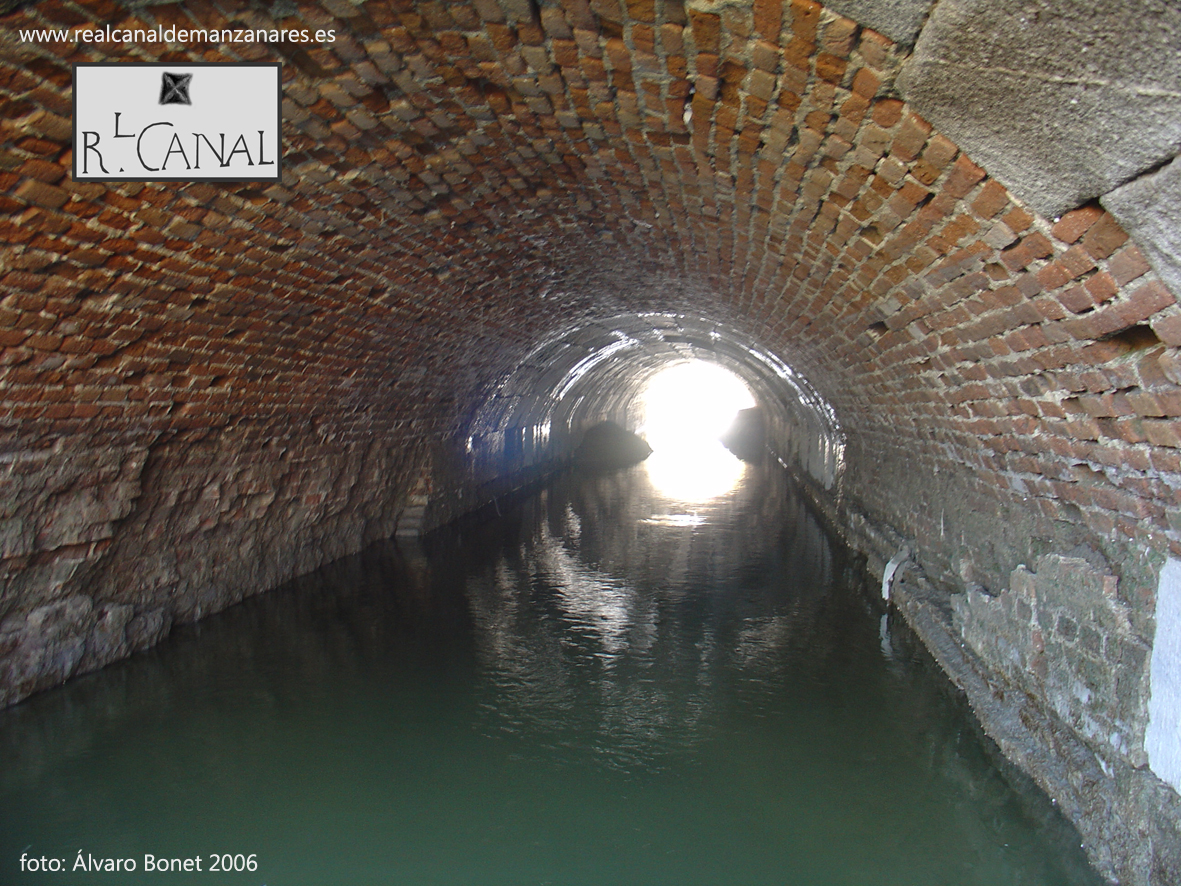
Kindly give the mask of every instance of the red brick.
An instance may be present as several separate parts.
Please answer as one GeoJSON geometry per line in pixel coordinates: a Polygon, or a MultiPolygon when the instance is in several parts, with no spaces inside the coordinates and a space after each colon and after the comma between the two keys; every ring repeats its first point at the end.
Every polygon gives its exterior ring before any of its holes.
{"type": "Polygon", "coordinates": [[[1160,340],[1171,347],[1181,346],[1181,315],[1174,314],[1168,317],[1158,318],[1151,323],[1151,327],[1160,340]]]}
{"type": "Polygon", "coordinates": [[[955,197],[960,198],[966,196],[985,175],[985,171],[970,161],[965,155],[961,154],[957,159],[944,185],[943,190],[955,197]]]}
{"type": "Polygon", "coordinates": [[[1108,214],[1104,213],[1090,228],[1083,239],[1082,246],[1096,260],[1104,259],[1111,255],[1127,241],[1127,235],[1113,218],[1108,214]]]}
{"type": "Polygon", "coordinates": [[[1142,424],[1143,432],[1150,443],[1175,449],[1181,448],[1181,422],[1173,420],[1145,420],[1142,424]]]}
{"type": "Polygon", "coordinates": [[[720,46],[720,19],[718,15],[703,12],[693,9],[689,9],[689,19],[694,40],[697,50],[701,52],[717,53],[720,46]]]}
{"type": "Polygon", "coordinates": [[[66,176],[67,170],[59,164],[39,159],[31,159],[24,162],[19,169],[20,175],[29,177],[48,184],[56,183],[66,176]]]}
{"type": "Polygon", "coordinates": [[[1070,244],[1075,242],[1095,224],[1105,213],[1098,205],[1087,205],[1066,213],[1051,229],[1053,236],[1065,243],[1070,244]]]}
{"type": "Polygon", "coordinates": [[[1175,304],[1175,299],[1169,290],[1162,284],[1155,280],[1136,289],[1118,308],[1120,314],[1129,324],[1136,323],[1147,319],[1156,313],[1175,304]]]}
{"type": "Polygon", "coordinates": [[[1111,299],[1118,293],[1119,289],[1115,281],[1109,274],[1103,272],[1094,275],[1086,281],[1084,285],[1096,304],[1101,304],[1111,299]]]}
{"type": "Polygon", "coordinates": [[[973,204],[973,209],[984,218],[993,218],[1008,205],[1008,194],[1004,187],[995,181],[987,181],[973,204]]]}
{"type": "Polygon", "coordinates": [[[847,60],[830,54],[822,54],[817,57],[815,66],[817,77],[835,83],[839,83],[843,77],[847,66],[847,60]]]}
{"type": "Polygon", "coordinates": [[[754,23],[755,31],[768,41],[777,42],[781,26],[783,6],[782,0],[755,0],[753,8],[754,23]]]}
{"type": "Polygon", "coordinates": [[[1149,271],[1150,267],[1139,248],[1133,245],[1121,250],[1109,259],[1108,268],[1118,285],[1122,286],[1138,278],[1149,271]]]}
{"type": "Polygon", "coordinates": [[[1073,275],[1058,261],[1047,265],[1037,272],[1038,282],[1047,290],[1054,290],[1064,285],[1071,280],[1073,275]]]}
{"type": "Polygon", "coordinates": [[[1057,295],[1058,301],[1073,313],[1080,313],[1094,307],[1095,303],[1089,292],[1083,286],[1075,286],[1057,295]]]}
{"type": "Polygon", "coordinates": [[[1095,268],[1095,264],[1087,253],[1081,247],[1076,246],[1069,249],[1059,257],[1058,262],[1069,274],[1073,278],[1079,277],[1095,268]]]}
{"type": "Polygon", "coordinates": [[[790,4],[792,12],[791,27],[792,31],[798,36],[808,40],[814,40],[822,11],[821,5],[810,0],[791,0],[790,4]]]}
{"type": "Polygon", "coordinates": [[[931,128],[920,118],[913,114],[908,114],[901,126],[891,148],[891,153],[908,162],[914,160],[919,154],[925,144],[931,128]]]}
{"type": "Polygon", "coordinates": [[[856,94],[868,99],[872,99],[876,94],[880,87],[881,81],[879,77],[867,68],[864,67],[859,69],[852,82],[852,91],[856,94]]]}
{"type": "Polygon", "coordinates": [[[16,197],[29,203],[51,209],[58,209],[65,205],[70,199],[69,193],[61,188],[35,179],[29,179],[16,189],[15,193],[16,197]]]}
{"type": "Polygon", "coordinates": [[[901,120],[904,104],[898,99],[883,99],[873,103],[872,117],[873,121],[883,128],[891,128],[901,120]]]}
{"type": "Polygon", "coordinates": [[[1022,242],[1029,249],[1031,254],[1036,258],[1047,258],[1053,255],[1054,251],[1052,243],[1039,232],[1034,232],[1026,237],[1022,242]]]}
{"type": "Polygon", "coordinates": [[[1019,207],[1015,207],[1003,216],[1003,220],[1008,227],[1014,232],[1020,234],[1027,230],[1033,222],[1033,216],[1025,210],[1019,207]]]}

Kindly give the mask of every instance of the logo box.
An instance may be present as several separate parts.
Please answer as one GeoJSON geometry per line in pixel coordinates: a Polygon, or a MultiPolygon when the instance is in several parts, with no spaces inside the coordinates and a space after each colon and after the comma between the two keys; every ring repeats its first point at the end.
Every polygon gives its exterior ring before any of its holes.
{"type": "Polygon", "coordinates": [[[282,128],[281,64],[277,63],[114,63],[75,63],[73,70],[73,178],[77,181],[169,181],[192,182],[237,181],[277,182],[281,180],[282,128]]]}

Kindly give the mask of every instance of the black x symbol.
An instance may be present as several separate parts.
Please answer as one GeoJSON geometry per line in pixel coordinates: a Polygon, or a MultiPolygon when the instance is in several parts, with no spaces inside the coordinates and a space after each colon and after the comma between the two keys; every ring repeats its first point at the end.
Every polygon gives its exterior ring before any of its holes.
{"type": "Polygon", "coordinates": [[[165,72],[162,76],[162,83],[159,103],[163,105],[170,104],[177,104],[192,105],[189,90],[193,74],[178,74],[165,72]]]}

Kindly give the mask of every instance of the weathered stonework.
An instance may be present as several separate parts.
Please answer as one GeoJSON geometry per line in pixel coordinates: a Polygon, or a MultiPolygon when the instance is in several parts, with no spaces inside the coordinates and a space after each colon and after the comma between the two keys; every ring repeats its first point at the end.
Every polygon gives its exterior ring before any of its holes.
{"type": "Polygon", "coordinates": [[[1084,739],[1102,760],[1126,761],[1137,767],[1145,765],[1144,730],[1147,722],[1148,656],[1150,645],[1133,627],[1129,605],[1117,594],[1118,580],[1105,566],[1096,566],[1081,557],[1046,556],[1038,561],[1036,574],[1021,566],[1011,574],[1009,587],[994,597],[972,590],[953,599],[957,628],[976,654],[997,669],[1011,685],[1047,702],[1050,709],[1084,739]]]}
{"type": "Polygon", "coordinates": [[[925,566],[933,563],[931,554],[886,525],[876,524],[849,503],[840,504],[800,471],[796,477],[832,528],[866,556],[872,577],[882,576],[888,558],[904,549],[907,553],[891,582],[890,605],[903,615],[956,686],[963,691],[987,734],[997,743],[1003,754],[1035,779],[1079,829],[1092,864],[1115,883],[1172,884],[1181,874],[1181,797],[1147,766],[1142,743],[1148,672],[1141,657],[1143,631],[1152,627],[1129,603],[1107,565],[1090,550],[1040,557],[1036,574],[1019,565],[1012,573],[1012,585],[991,596],[973,584],[953,595],[931,583],[925,566]],[[1086,621],[1094,634],[1085,634],[1062,621],[1060,635],[1047,643],[1043,625],[1058,626],[1061,619],[1086,621]],[[1105,731],[1105,724],[1123,722],[1134,724],[1132,739],[1105,731]],[[1098,661],[1094,648],[1120,656],[1114,663],[1098,661]],[[1080,641],[1092,647],[1080,656],[1072,646],[1080,641]],[[1115,627],[1114,633],[1100,635],[1097,626],[1115,627]]]}
{"type": "Polygon", "coordinates": [[[1024,201],[1044,215],[1052,218],[1106,193],[1173,157],[1181,140],[1181,63],[1175,50],[1181,35],[1181,10],[1167,0],[1136,0],[1119,4],[1089,0],[942,0],[936,7],[899,82],[907,100],[1024,201]]]}

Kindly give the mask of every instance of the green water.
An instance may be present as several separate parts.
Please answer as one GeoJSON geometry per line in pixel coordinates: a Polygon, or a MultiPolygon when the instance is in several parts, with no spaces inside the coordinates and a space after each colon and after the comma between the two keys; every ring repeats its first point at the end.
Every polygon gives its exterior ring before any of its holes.
{"type": "Polygon", "coordinates": [[[669,886],[922,886],[1095,885],[1074,834],[1047,800],[999,765],[960,702],[902,626],[889,620],[859,582],[859,570],[823,532],[778,473],[751,469],[737,489],[705,504],[678,502],[656,493],[642,468],[614,476],[564,481],[492,523],[439,533],[420,546],[384,544],[175,634],[158,648],[0,713],[0,884],[385,884],[669,886]],[[79,851],[99,859],[135,859],[134,874],[74,871],[79,851]],[[145,856],[201,859],[202,872],[142,873],[145,856]],[[250,858],[256,871],[208,874],[213,855],[250,858]],[[21,872],[20,854],[64,862],[63,874],[21,872]]]}

